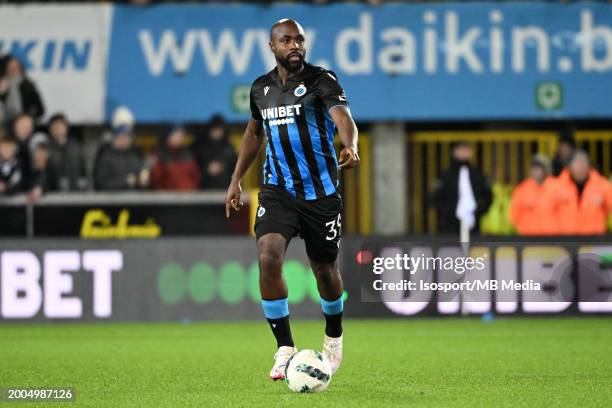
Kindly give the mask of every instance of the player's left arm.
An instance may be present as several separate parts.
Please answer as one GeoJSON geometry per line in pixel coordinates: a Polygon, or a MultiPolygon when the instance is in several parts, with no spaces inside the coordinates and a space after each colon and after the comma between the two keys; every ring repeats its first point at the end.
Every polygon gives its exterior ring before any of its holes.
{"type": "Polygon", "coordinates": [[[330,71],[326,71],[321,77],[318,85],[321,93],[321,97],[338,131],[340,139],[344,147],[340,152],[339,161],[339,168],[345,168],[349,169],[358,166],[360,159],[358,153],[358,129],[352,117],[345,92],[340,85],[335,74],[330,71]]]}
{"type": "Polygon", "coordinates": [[[339,162],[339,168],[346,168],[348,169],[356,167],[359,163],[360,159],[358,153],[358,130],[356,125],[347,106],[337,105],[330,110],[330,114],[338,130],[338,133],[341,141],[344,146],[340,153],[339,162]]]}

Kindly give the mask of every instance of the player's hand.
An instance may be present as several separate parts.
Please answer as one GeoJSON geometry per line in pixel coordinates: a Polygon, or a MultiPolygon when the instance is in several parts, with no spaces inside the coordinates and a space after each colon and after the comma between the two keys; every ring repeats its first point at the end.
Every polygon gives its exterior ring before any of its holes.
{"type": "Polygon", "coordinates": [[[237,212],[241,209],[244,204],[241,200],[241,194],[242,190],[239,183],[232,182],[228,188],[226,195],[226,218],[229,218],[231,214],[231,208],[237,212]]]}
{"type": "Polygon", "coordinates": [[[358,166],[360,159],[357,152],[354,148],[350,147],[346,147],[341,150],[339,160],[339,168],[342,169],[344,168],[349,169],[358,166]]]}

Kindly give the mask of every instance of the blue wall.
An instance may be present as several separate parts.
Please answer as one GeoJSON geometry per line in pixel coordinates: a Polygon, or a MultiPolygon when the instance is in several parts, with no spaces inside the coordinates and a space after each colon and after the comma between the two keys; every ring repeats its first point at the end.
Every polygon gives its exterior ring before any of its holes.
{"type": "Polygon", "coordinates": [[[306,29],[309,46],[307,61],[335,70],[345,88],[356,120],[406,120],[612,118],[612,5],[596,3],[510,3],[451,3],[420,5],[395,4],[378,7],[345,4],[328,6],[287,5],[264,7],[245,5],[163,5],[146,8],[123,6],[114,7],[108,72],[107,115],[119,104],[130,105],[141,122],[206,120],[216,111],[233,120],[247,120],[248,89],[254,79],[273,67],[274,62],[267,45],[269,27],[277,20],[287,17],[299,20],[306,29]]]}

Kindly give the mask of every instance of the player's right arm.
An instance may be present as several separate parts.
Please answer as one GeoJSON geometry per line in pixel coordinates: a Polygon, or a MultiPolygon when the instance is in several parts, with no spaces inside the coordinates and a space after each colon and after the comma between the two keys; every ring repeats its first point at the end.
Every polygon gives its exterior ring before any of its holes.
{"type": "Polygon", "coordinates": [[[358,129],[352,117],[345,92],[338,82],[335,74],[331,71],[326,71],[320,77],[318,84],[321,98],[331,117],[337,129],[341,141],[344,146],[339,155],[339,169],[345,168],[348,169],[356,167],[359,163],[360,159],[358,153],[358,129]]]}
{"type": "Polygon", "coordinates": [[[251,118],[248,123],[240,146],[238,157],[231,181],[226,194],[226,217],[230,218],[231,208],[238,212],[243,205],[241,199],[241,182],[244,175],[256,157],[263,141],[263,129],[261,121],[251,118]]]}

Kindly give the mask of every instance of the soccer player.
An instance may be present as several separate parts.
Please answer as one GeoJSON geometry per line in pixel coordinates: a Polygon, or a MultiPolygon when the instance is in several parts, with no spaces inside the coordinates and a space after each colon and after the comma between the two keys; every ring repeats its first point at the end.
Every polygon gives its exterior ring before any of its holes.
{"type": "Polygon", "coordinates": [[[257,155],[265,135],[267,140],[263,179],[255,225],[260,274],[259,279],[264,314],[276,339],[278,348],[270,374],[273,380],[283,379],[285,364],[296,351],[290,329],[287,288],[282,275],[282,265],[286,249],[291,239],[298,234],[303,238],[310,264],[316,278],[326,324],[322,351],[331,363],[332,371],[336,372],[342,360],[342,336],[343,286],[337,263],[340,239],[342,201],[338,191],[338,168],[354,168],[359,162],[357,147],[358,132],[349,110],[346,96],[334,72],[306,63],[306,39],[302,26],[294,20],[282,19],[271,27],[269,46],[276,59],[276,69],[254,80],[250,93],[251,115],[241,145],[238,158],[226,196],[226,217],[230,216],[231,209],[239,211],[243,204],[241,200],[241,179],[257,155]],[[338,162],[333,145],[336,126],[343,146],[338,162]]]}

